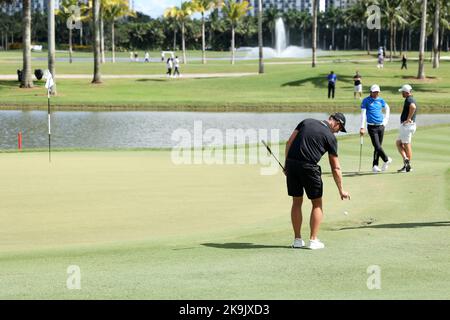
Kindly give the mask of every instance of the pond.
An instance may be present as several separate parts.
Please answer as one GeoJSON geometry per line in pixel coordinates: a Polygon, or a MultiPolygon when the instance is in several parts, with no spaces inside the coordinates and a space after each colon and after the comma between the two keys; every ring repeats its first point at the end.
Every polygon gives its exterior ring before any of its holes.
{"type": "MultiPolygon", "coordinates": [[[[328,113],[249,113],[227,112],[216,113],[212,112],[158,112],[136,111],[118,112],[110,111],[106,112],[100,111],[87,112],[83,111],[57,111],[52,114],[52,145],[57,148],[168,148],[177,144],[176,140],[172,140],[172,134],[178,129],[194,134],[194,126],[203,133],[208,129],[217,129],[225,135],[227,129],[260,130],[267,130],[270,138],[270,130],[278,129],[280,140],[286,140],[299,122],[306,118],[324,119],[328,118],[328,113]]],[[[47,124],[47,111],[2,110],[0,114],[0,149],[17,149],[17,133],[22,131],[23,139],[23,148],[44,148],[48,145],[47,124]]],[[[450,114],[419,114],[417,118],[417,126],[450,123],[450,114]]],[[[359,131],[360,113],[346,113],[348,133],[355,133],[359,131]]],[[[400,114],[391,114],[391,118],[386,130],[397,130],[399,123],[400,114]]],[[[257,143],[255,139],[250,139],[249,143],[257,143]]]]}

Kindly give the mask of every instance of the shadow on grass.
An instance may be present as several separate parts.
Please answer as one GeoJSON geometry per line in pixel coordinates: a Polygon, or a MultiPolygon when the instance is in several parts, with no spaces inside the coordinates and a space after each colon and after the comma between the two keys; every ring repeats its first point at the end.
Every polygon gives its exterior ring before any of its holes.
{"type": "Polygon", "coordinates": [[[15,87],[19,88],[20,84],[17,80],[0,80],[0,87],[15,87]]]}
{"type": "Polygon", "coordinates": [[[291,247],[289,246],[284,246],[266,245],[262,245],[250,243],[203,243],[202,246],[217,248],[222,249],[267,249],[274,248],[291,249],[291,247]]]}
{"type": "Polygon", "coordinates": [[[138,79],[135,81],[140,82],[164,82],[168,80],[168,79],[155,78],[153,79],[138,79]]]}
{"type": "MultiPolygon", "coordinates": [[[[399,174],[403,172],[400,172],[395,171],[389,172],[381,172],[377,173],[370,171],[363,171],[359,172],[355,171],[356,172],[342,172],[342,176],[345,177],[365,176],[370,175],[380,175],[395,174],[399,174]]],[[[330,172],[324,172],[323,175],[332,175],[332,173],[330,172]]]]}
{"type": "Polygon", "coordinates": [[[450,221],[437,221],[435,222],[427,222],[407,223],[387,224],[373,225],[369,225],[354,227],[347,227],[336,230],[338,231],[346,230],[363,229],[369,228],[374,229],[396,229],[409,228],[430,227],[450,227],[450,221]]]}
{"type": "MultiPolygon", "coordinates": [[[[324,88],[324,89],[328,88],[328,82],[327,78],[328,74],[321,74],[320,76],[307,78],[289,82],[285,83],[280,86],[284,87],[286,86],[295,87],[299,87],[308,84],[313,84],[315,87],[320,88],[324,88]]],[[[353,76],[345,76],[337,74],[338,80],[336,81],[340,82],[349,83],[353,85],[353,76]]]]}

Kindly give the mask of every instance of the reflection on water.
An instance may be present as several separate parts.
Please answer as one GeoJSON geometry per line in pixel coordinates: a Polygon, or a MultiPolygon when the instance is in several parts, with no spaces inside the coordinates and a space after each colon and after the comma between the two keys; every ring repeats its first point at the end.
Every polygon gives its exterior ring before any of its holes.
{"type": "MultiPolygon", "coordinates": [[[[219,113],[197,112],[137,112],[133,111],[125,112],[77,112],[60,111],[52,113],[52,146],[59,148],[148,148],[171,147],[177,143],[171,140],[172,133],[177,129],[182,128],[194,134],[194,121],[202,121],[202,128],[203,132],[210,128],[220,129],[225,135],[225,129],[279,129],[280,140],[286,140],[299,122],[306,118],[327,119],[328,113],[219,113]]],[[[20,130],[23,135],[23,148],[45,148],[47,144],[47,113],[43,111],[6,111],[0,111],[0,149],[11,149],[17,147],[17,135],[20,130]]],[[[450,123],[450,114],[418,114],[417,119],[418,126],[446,123],[450,123]]],[[[350,134],[359,131],[360,113],[351,114],[347,113],[347,129],[350,134]]],[[[398,129],[400,114],[391,114],[391,119],[387,129],[398,129]]],[[[249,141],[255,143],[258,141],[249,141]]]]}

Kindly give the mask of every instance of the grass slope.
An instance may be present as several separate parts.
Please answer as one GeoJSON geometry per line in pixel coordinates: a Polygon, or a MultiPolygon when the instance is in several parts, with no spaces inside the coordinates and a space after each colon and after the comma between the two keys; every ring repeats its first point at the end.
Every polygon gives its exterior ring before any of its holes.
{"type": "MultiPolygon", "coordinates": [[[[414,139],[414,172],[407,174],[388,174],[344,177],[344,186],[353,194],[350,202],[340,201],[331,176],[325,174],[325,217],[320,236],[328,248],[318,251],[288,249],[292,237],[289,212],[290,200],[286,194],[284,178],[281,173],[271,176],[259,175],[259,165],[172,165],[169,151],[65,152],[54,153],[53,164],[48,165],[46,153],[6,153],[0,155],[1,176],[0,193],[0,298],[96,299],[101,298],[188,299],[365,299],[450,298],[450,258],[447,244],[450,240],[449,184],[450,178],[449,127],[419,128],[414,139]],[[67,268],[70,264],[81,267],[81,290],[66,289],[67,268]],[[366,269],[373,264],[381,267],[381,290],[368,290],[366,269]]],[[[339,140],[340,157],[344,171],[354,171],[358,167],[359,139],[354,135],[339,140]]],[[[395,133],[388,133],[385,138],[386,151],[395,159],[390,172],[402,166],[394,148],[395,133]]],[[[363,170],[370,169],[371,148],[365,144],[363,170]]],[[[304,216],[308,222],[310,205],[306,204],[304,216]]],[[[305,239],[309,231],[306,224],[302,227],[305,239]]],[[[323,172],[329,171],[328,164],[323,163],[323,172]]]]}
{"type": "MultiPolygon", "coordinates": [[[[275,60],[267,61],[265,74],[237,78],[179,79],[106,79],[102,85],[90,85],[90,79],[58,79],[58,96],[52,99],[55,108],[77,109],[93,107],[123,109],[140,108],[158,110],[268,111],[319,110],[325,111],[338,109],[348,111],[357,109],[360,100],[353,100],[353,77],[355,70],[359,70],[363,77],[364,93],[375,83],[381,84],[382,94],[388,101],[399,101],[398,88],[405,83],[411,83],[416,91],[415,95],[423,111],[447,111],[449,106],[450,82],[450,62],[442,61],[440,69],[433,69],[428,62],[426,66],[428,79],[421,81],[415,79],[417,71],[417,62],[410,61],[409,70],[400,70],[400,62],[386,63],[384,70],[378,70],[375,62],[350,62],[337,56],[319,58],[324,61],[315,68],[311,68],[309,64],[271,64],[275,60]],[[326,76],[332,68],[338,74],[338,81],[335,101],[327,99],[326,76]]],[[[46,108],[46,92],[42,82],[36,82],[36,87],[32,89],[19,89],[16,81],[2,80],[0,84],[0,107],[5,108],[46,108]]],[[[257,72],[257,61],[239,61],[233,67],[225,61],[211,61],[204,66],[198,61],[182,67],[182,73],[188,74],[205,73],[226,73],[257,72]]],[[[160,63],[142,64],[123,62],[115,64],[108,63],[102,66],[104,74],[165,74],[165,65],[160,63]]],[[[59,74],[67,73],[71,74],[82,73],[92,74],[92,62],[78,62],[71,65],[61,62],[57,69],[59,74]]],[[[11,72],[10,67],[17,68],[10,60],[0,58],[0,74],[11,72]]],[[[349,59],[361,59],[360,55],[355,54],[349,59]]],[[[40,67],[45,68],[46,61],[41,61],[40,67]]]]}

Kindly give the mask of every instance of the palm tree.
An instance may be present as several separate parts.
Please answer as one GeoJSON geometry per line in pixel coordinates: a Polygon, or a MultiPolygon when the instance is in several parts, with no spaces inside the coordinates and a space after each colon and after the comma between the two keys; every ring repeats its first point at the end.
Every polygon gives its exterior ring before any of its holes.
{"type": "Polygon", "coordinates": [[[408,21],[404,17],[403,9],[401,11],[401,5],[403,0],[382,0],[381,3],[382,10],[389,24],[390,34],[390,61],[393,62],[393,55],[396,51],[396,30],[398,24],[408,24],[408,21]]]}
{"type": "Polygon", "coordinates": [[[23,0],[23,7],[22,12],[23,20],[22,18],[23,27],[22,25],[23,45],[23,60],[22,79],[20,87],[23,88],[33,88],[33,82],[31,70],[31,0],[23,0]]]}
{"type": "Polygon", "coordinates": [[[129,4],[129,0],[106,0],[104,4],[104,13],[105,19],[111,22],[111,36],[112,58],[112,62],[115,63],[115,21],[120,18],[127,16],[134,16],[134,13],[130,11],[129,4]]]}
{"type": "Polygon", "coordinates": [[[419,61],[418,74],[417,78],[420,79],[425,79],[424,63],[424,59],[425,43],[426,37],[427,15],[427,0],[422,0],[422,14],[421,27],[420,40],[419,57],[419,61]]]}
{"type": "Polygon", "coordinates": [[[302,30],[302,35],[301,46],[304,47],[305,47],[305,31],[309,26],[311,23],[311,16],[308,12],[304,11],[301,11],[298,16],[298,20],[297,24],[302,30]]]}
{"type": "Polygon", "coordinates": [[[313,15],[312,24],[312,67],[316,67],[317,60],[316,56],[317,44],[317,22],[318,4],[318,0],[313,0],[312,5],[312,11],[313,15]]]}
{"type": "MultiPolygon", "coordinates": [[[[73,12],[72,10],[74,6],[78,6],[78,0],[62,0],[60,4],[60,9],[58,9],[56,14],[61,17],[64,21],[68,21],[69,18],[73,18],[73,12]]],[[[69,63],[72,63],[73,61],[72,57],[73,53],[73,40],[72,42],[73,36],[73,28],[69,26],[69,63]]]]}
{"type": "Polygon", "coordinates": [[[94,39],[93,43],[94,59],[94,73],[92,83],[97,84],[102,83],[101,79],[100,64],[101,64],[100,57],[100,0],[93,0],[93,19],[94,39]]]}
{"type": "Polygon", "coordinates": [[[258,73],[263,75],[264,71],[263,52],[263,34],[262,29],[263,13],[262,0],[258,0],[258,37],[259,57],[259,66],[258,73]]]}
{"type": "MultiPolygon", "coordinates": [[[[55,0],[48,0],[48,68],[54,79],[55,79],[55,69],[56,71],[55,64],[55,0]]],[[[56,96],[56,85],[51,86],[51,94],[56,96]]]]}
{"type": "Polygon", "coordinates": [[[235,30],[236,26],[241,19],[245,16],[248,10],[250,10],[249,3],[248,1],[244,0],[241,2],[236,2],[236,0],[228,0],[222,10],[224,17],[228,20],[231,25],[231,64],[235,64],[235,30]]]}
{"type": "Polygon", "coordinates": [[[441,0],[434,0],[435,6],[434,22],[433,33],[433,68],[439,68],[439,38],[440,18],[440,5],[441,0]]]}
{"type": "Polygon", "coordinates": [[[332,41],[331,41],[333,50],[335,47],[335,28],[339,21],[339,17],[342,16],[342,12],[339,8],[331,7],[325,14],[326,23],[330,25],[331,27],[332,37],[332,41]]]}
{"type": "Polygon", "coordinates": [[[175,6],[168,8],[165,10],[163,15],[166,20],[168,24],[169,30],[172,29],[174,33],[173,38],[173,51],[176,51],[176,37],[178,25],[178,22],[176,18],[179,10],[180,10],[178,7],[175,6]]]}
{"type": "Polygon", "coordinates": [[[164,12],[164,16],[173,18],[175,21],[181,25],[182,38],[183,64],[187,64],[187,62],[185,44],[185,27],[186,23],[189,19],[193,12],[192,4],[189,2],[184,2],[181,4],[181,8],[176,7],[176,6],[169,8],[164,12]]]}
{"type": "Polygon", "coordinates": [[[293,9],[288,9],[283,15],[283,21],[285,22],[286,28],[286,33],[287,45],[290,45],[291,41],[291,29],[295,29],[298,27],[299,17],[300,11],[293,9]]]}
{"type": "Polygon", "coordinates": [[[275,30],[276,20],[281,16],[281,12],[276,8],[272,6],[271,7],[264,11],[264,21],[271,32],[272,47],[275,47],[275,30]]]}
{"type": "Polygon", "coordinates": [[[223,2],[222,0],[192,0],[192,8],[197,12],[201,13],[202,33],[202,63],[206,65],[206,56],[205,31],[205,13],[218,7],[221,7],[223,2]]]}

